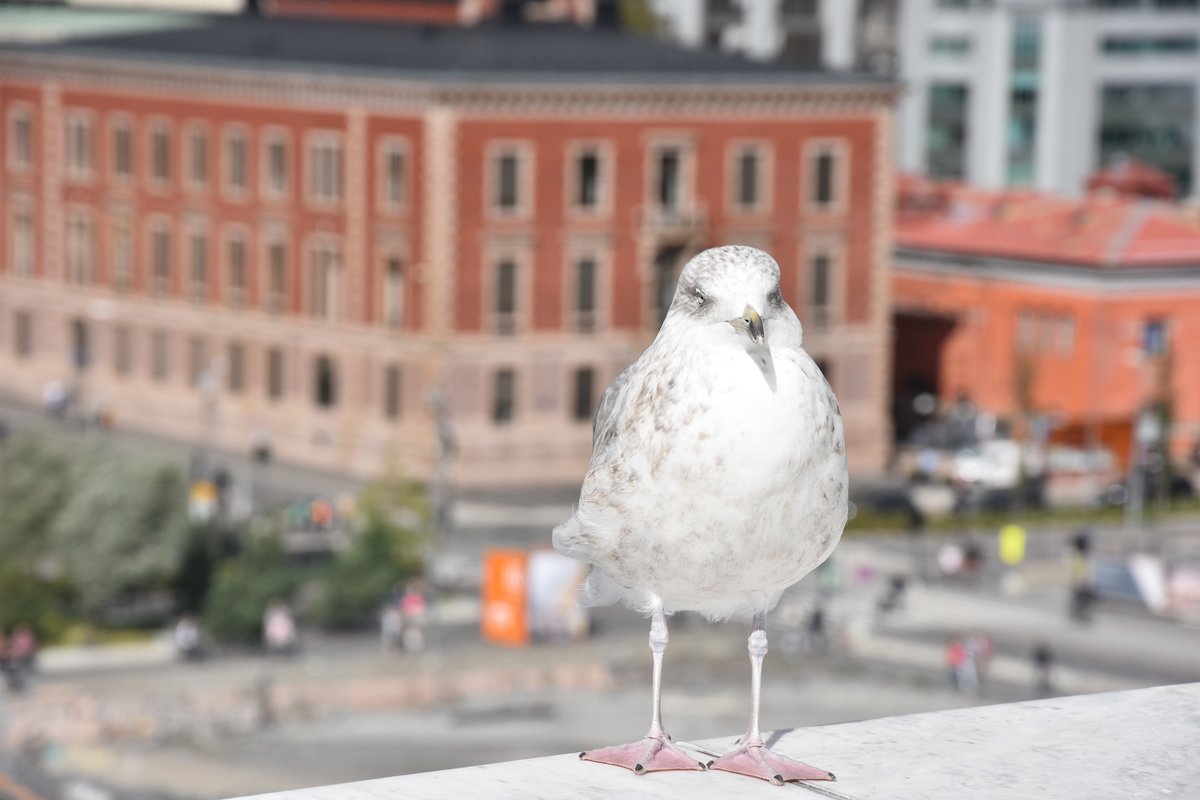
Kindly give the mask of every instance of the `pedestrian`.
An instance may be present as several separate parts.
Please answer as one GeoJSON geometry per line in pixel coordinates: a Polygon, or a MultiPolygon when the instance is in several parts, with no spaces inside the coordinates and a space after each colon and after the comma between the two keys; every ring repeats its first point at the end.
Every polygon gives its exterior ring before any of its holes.
{"type": "Polygon", "coordinates": [[[816,653],[824,653],[828,648],[828,642],[826,620],[826,615],[823,605],[818,601],[814,606],[809,616],[807,627],[808,640],[810,651],[816,653]]]}
{"type": "Polygon", "coordinates": [[[290,609],[286,603],[278,599],[270,601],[264,615],[263,627],[264,631],[264,639],[268,652],[272,654],[291,654],[294,650],[296,642],[296,632],[295,623],[290,609]]]}
{"type": "Polygon", "coordinates": [[[18,623],[13,630],[9,645],[11,659],[15,667],[28,673],[32,672],[35,664],[37,652],[37,639],[32,627],[25,623],[18,623]]]}
{"type": "Polygon", "coordinates": [[[174,640],[178,653],[185,661],[197,661],[203,659],[203,652],[199,625],[194,615],[189,613],[183,615],[178,621],[174,630],[174,640]]]}
{"type": "Polygon", "coordinates": [[[1042,695],[1047,695],[1053,692],[1051,673],[1053,658],[1053,652],[1048,642],[1041,640],[1034,643],[1031,655],[1034,670],[1035,686],[1035,691],[1042,695]]]}
{"type": "Polygon", "coordinates": [[[424,628],[426,609],[426,602],[423,594],[414,582],[407,586],[400,603],[403,622],[403,630],[401,641],[404,651],[415,652],[421,650],[424,644],[424,628]]]}

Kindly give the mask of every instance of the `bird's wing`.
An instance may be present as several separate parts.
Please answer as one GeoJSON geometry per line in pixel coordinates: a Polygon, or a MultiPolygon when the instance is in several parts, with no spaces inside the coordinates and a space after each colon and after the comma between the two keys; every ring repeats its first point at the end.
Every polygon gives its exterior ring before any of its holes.
{"type": "Polygon", "coordinates": [[[611,438],[618,422],[626,388],[629,382],[635,362],[626,367],[612,382],[605,391],[602,396],[593,420],[593,457],[611,438]]]}

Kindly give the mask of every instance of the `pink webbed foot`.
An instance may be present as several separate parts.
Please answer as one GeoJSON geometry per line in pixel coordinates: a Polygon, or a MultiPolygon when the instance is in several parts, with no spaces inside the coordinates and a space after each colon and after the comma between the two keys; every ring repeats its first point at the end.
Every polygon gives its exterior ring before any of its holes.
{"type": "Polygon", "coordinates": [[[580,754],[580,759],[623,767],[639,775],[657,771],[680,770],[705,771],[705,765],[675,746],[666,734],[655,736],[648,736],[634,743],[587,751],[580,754]]]}
{"type": "Polygon", "coordinates": [[[753,745],[743,744],[708,765],[710,769],[725,771],[762,779],[778,785],[791,781],[803,781],[814,780],[831,781],[836,779],[833,773],[775,754],[761,744],[753,745]]]}

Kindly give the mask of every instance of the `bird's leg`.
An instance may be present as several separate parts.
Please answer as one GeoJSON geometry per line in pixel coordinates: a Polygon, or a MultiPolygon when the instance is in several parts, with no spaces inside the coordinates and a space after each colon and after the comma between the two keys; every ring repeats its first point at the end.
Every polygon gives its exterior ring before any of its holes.
{"type": "Polygon", "coordinates": [[[653,613],[649,642],[653,658],[652,701],[652,715],[649,731],[643,739],[633,743],[584,752],[580,754],[580,759],[624,767],[638,774],[656,771],[673,770],[705,770],[705,765],[675,746],[662,726],[660,688],[663,657],[668,640],[668,635],[664,611],[659,603],[653,613]]]}
{"type": "Polygon", "coordinates": [[[751,716],[747,734],[740,739],[736,748],[709,765],[711,769],[733,772],[767,780],[776,784],[782,784],[788,781],[811,780],[834,780],[833,773],[775,754],[766,748],[761,735],[759,724],[762,662],[768,650],[768,643],[765,627],[765,613],[759,612],[754,617],[752,628],[748,641],[748,651],[752,665],[751,684],[751,716]]]}

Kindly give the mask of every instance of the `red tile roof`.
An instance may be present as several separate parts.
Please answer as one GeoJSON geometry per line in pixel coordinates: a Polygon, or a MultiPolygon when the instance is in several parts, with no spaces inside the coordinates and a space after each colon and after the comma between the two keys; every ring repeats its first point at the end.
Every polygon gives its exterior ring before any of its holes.
{"type": "Polygon", "coordinates": [[[895,245],[913,249],[1016,260],[1071,264],[1099,268],[1128,268],[1200,266],[1200,212],[1173,203],[1125,197],[1100,192],[1075,200],[1023,190],[991,191],[903,176],[898,181],[895,245]]]}

